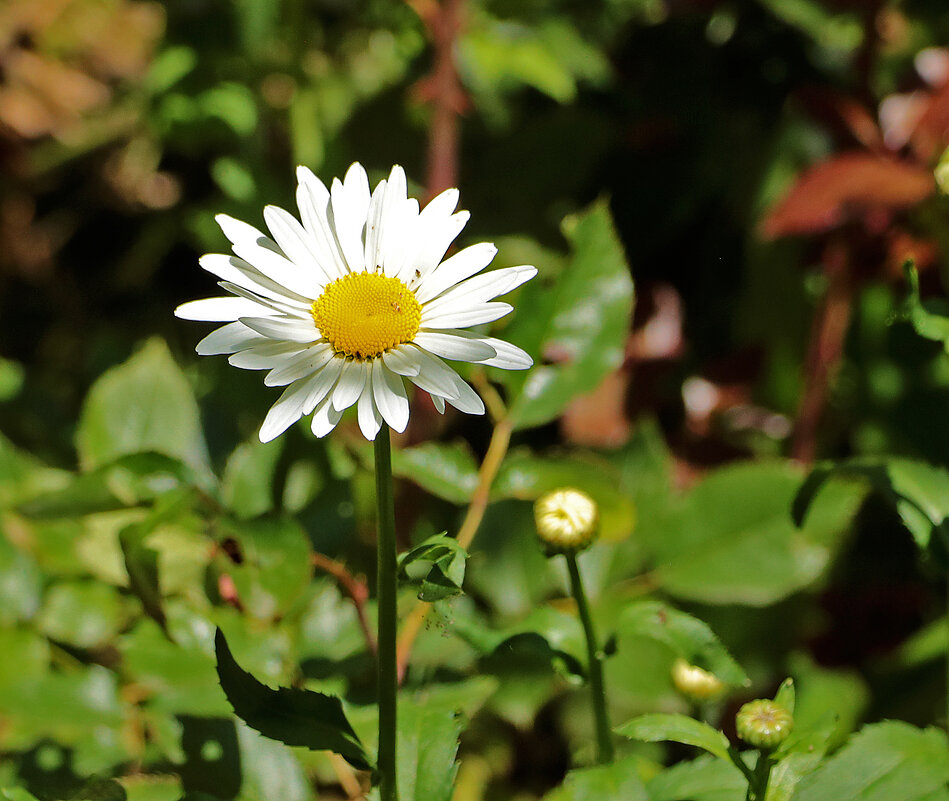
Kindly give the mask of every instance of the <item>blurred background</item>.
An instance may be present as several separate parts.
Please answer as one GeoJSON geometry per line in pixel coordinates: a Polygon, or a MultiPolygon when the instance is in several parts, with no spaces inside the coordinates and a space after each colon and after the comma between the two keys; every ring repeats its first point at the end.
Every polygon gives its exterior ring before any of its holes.
{"type": "MultiPolygon", "coordinates": [[[[313,492],[286,453],[257,454],[253,435],[276,393],[220,358],[197,360],[192,348],[208,329],[172,317],[177,303],[218,293],[196,258],[226,248],[212,215],[222,211],[259,226],[266,203],[293,209],[294,167],[304,163],[327,182],[358,159],[376,182],[399,162],[421,199],[455,185],[472,217],[459,242],[495,241],[499,263],[533,263],[552,276],[565,265],[564,217],[606,202],[637,286],[635,313],[619,360],[551,421],[520,434],[519,444],[536,452],[594,453],[621,467],[643,522],[657,462],[671,491],[686,491],[710,471],[737,460],[833,458],[894,453],[949,467],[949,358],[940,344],[918,337],[898,313],[908,290],[901,265],[914,258],[925,297],[942,297],[949,278],[949,204],[940,190],[938,163],[949,141],[949,7],[941,0],[385,0],[5,0],[0,5],[0,417],[0,507],[8,508],[97,465],[88,430],[77,432],[89,389],[104,372],[137,353],[179,364],[199,405],[204,465],[232,480],[225,494],[240,507],[245,465],[268,464],[290,509],[323,527],[309,537],[318,550],[360,566],[371,551],[371,534],[347,545],[353,518],[372,514],[366,482],[349,487],[360,460],[351,453],[320,452],[313,492]],[[310,502],[334,491],[344,498],[329,516],[310,502]]],[[[927,725],[940,716],[942,678],[924,646],[894,673],[886,659],[941,615],[942,580],[932,562],[920,563],[909,537],[884,502],[869,498],[838,545],[847,556],[779,591],[744,597],[682,592],[740,656],[750,658],[762,687],[783,677],[791,652],[837,675],[852,697],[851,721],[893,715],[927,725]],[[798,622],[765,654],[748,640],[789,615],[798,622]]],[[[56,671],[75,662],[119,673],[123,705],[140,704],[134,666],[149,662],[127,637],[142,610],[89,589],[91,579],[124,583],[67,544],[79,529],[31,527],[13,512],[5,520],[6,625],[53,643],[56,671]],[[58,612],[84,603],[107,621],[84,639],[55,621],[58,612]]],[[[31,776],[44,742],[78,746],[83,728],[55,729],[7,710],[18,736],[0,734],[8,778],[31,776]]],[[[469,453],[483,455],[491,430],[487,420],[439,417],[421,404],[400,444],[460,440],[469,453]]],[[[148,762],[127,733],[68,771],[57,761],[31,788],[148,762]]],[[[535,798],[562,777],[566,759],[496,769],[499,784],[535,798]]],[[[479,735],[543,752],[551,735],[545,698],[509,719],[522,734],[479,735]]],[[[189,700],[141,724],[166,749],[156,760],[176,761],[189,700]]],[[[515,617],[552,590],[543,582],[523,597],[496,604],[490,613],[515,617]]],[[[447,489],[431,511],[436,520],[455,520],[447,489]]],[[[297,431],[287,436],[293,455],[316,446],[297,431]]],[[[236,516],[250,519],[273,506],[253,499],[236,516]]],[[[102,724],[109,732],[129,725],[128,709],[102,724]]],[[[488,520],[483,548],[503,550],[488,520]]],[[[0,697],[17,683],[0,670],[0,697]]],[[[407,484],[408,501],[425,497],[407,484]]]]}

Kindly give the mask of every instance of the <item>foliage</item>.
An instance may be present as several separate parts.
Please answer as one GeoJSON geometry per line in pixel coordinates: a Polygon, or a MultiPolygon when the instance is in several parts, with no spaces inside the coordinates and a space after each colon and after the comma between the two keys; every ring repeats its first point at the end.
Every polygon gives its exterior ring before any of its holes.
{"type": "Polygon", "coordinates": [[[949,21],[942,4],[761,0],[745,2],[459,0],[461,24],[437,16],[456,1],[157,3],[140,0],[9,0],[0,11],[0,798],[12,800],[249,801],[355,797],[369,786],[375,751],[372,459],[349,417],[329,440],[314,440],[303,425],[263,446],[255,433],[275,391],[218,359],[191,356],[199,332],[172,319],[175,303],[212,293],[196,257],[225,247],[214,212],[255,220],[268,202],[292,208],[292,167],[301,162],[328,178],[358,158],[376,179],[400,162],[419,198],[453,182],[473,215],[462,239],[496,241],[498,266],[533,263],[541,272],[512,299],[518,311],[496,333],[531,352],[536,368],[520,374],[473,367],[465,374],[489,401],[491,416],[467,419],[414,404],[410,430],[394,441],[402,635],[414,628],[399,702],[401,799],[739,801],[768,766],[766,801],[947,801],[945,586],[949,470],[949,206],[936,167],[945,147],[949,21]],[[533,533],[532,501],[561,485],[584,489],[600,506],[600,540],[578,559],[602,645],[609,710],[619,752],[615,764],[594,766],[586,647],[560,559],[546,560],[533,533]],[[736,748],[733,714],[748,699],[787,693],[793,678],[794,731],[771,755],[736,748]],[[676,692],[671,667],[680,659],[714,673],[726,686],[724,697],[697,707],[676,692]],[[422,623],[418,599],[435,604],[422,623]]]}

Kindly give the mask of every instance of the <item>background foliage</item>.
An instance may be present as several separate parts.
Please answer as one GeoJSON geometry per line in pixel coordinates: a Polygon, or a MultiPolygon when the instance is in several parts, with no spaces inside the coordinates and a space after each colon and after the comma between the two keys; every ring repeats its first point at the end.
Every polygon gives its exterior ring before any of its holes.
{"type": "MultiPolygon", "coordinates": [[[[402,799],[743,799],[745,786],[733,764],[690,748],[621,740],[617,767],[593,769],[580,628],[565,595],[565,572],[534,543],[530,502],[545,490],[569,484],[586,489],[602,506],[603,539],[580,559],[600,631],[610,639],[606,676],[615,726],[637,715],[691,711],[672,685],[671,666],[679,655],[719,673],[732,690],[700,715],[729,734],[738,705],[796,679],[796,725],[824,744],[812,762],[791,761],[774,799],[947,799],[944,656],[949,377],[944,327],[905,302],[904,259],[914,257],[927,313],[938,313],[949,274],[949,207],[933,177],[949,131],[949,13],[941,0],[601,0],[236,0],[9,0],[0,7],[0,788],[8,799],[305,799],[357,796],[359,776],[329,754],[282,747],[234,720],[214,675],[213,629],[222,628],[240,664],[262,681],[338,693],[361,740],[373,748],[371,630],[372,458],[352,422],[322,442],[300,427],[264,446],[255,431],[274,395],[252,375],[192,354],[201,331],[170,316],[176,303],[214,292],[196,256],[224,248],[214,212],[257,222],[267,202],[292,208],[293,165],[304,162],[327,180],[358,158],[376,180],[400,162],[421,197],[456,183],[473,218],[461,241],[495,240],[499,264],[536,263],[541,275],[521,290],[503,336],[531,351],[539,366],[528,375],[491,375],[512,437],[464,570],[464,595],[439,601],[415,641],[404,682],[402,799]],[[459,734],[461,765],[452,789],[452,763],[459,734]],[[827,460],[797,495],[813,460],[827,460]]],[[[443,530],[455,535],[479,487],[479,469],[492,435],[491,420],[439,415],[420,402],[395,454],[400,545],[404,551],[443,530]]],[[[653,718],[638,721],[640,740],[680,739],[653,718]]],[[[405,587],[403,613],[410,619],[418,587],[405,587]]]]}

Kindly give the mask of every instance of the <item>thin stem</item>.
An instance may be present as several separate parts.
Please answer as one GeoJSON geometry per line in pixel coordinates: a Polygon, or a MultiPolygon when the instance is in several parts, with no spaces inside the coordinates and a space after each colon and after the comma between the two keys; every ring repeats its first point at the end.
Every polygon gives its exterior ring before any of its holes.
{"type": "Polygon", "coordinates": [[[578,568],[575,554],[568,552],[565,556],[570,576],[572,593],[576,601],[584,631],[587,645],[591,697],[596,727],[598,763],[603,764],[611,763],[614,758],[614,749],[607,712],[602,666],[603,654],[598,644],[589,607],[578,568]]]}
{"type": "Polygon", "coordinates": [[[378,613],[377,660],[379,724],[378,769],[381,801],[397,801],[396,768],[397,678],[396,646],[397,598],[397,561],[389,427],[384,424],[375,439],[374,447],[377,506],[377,591],[378,613]]]}

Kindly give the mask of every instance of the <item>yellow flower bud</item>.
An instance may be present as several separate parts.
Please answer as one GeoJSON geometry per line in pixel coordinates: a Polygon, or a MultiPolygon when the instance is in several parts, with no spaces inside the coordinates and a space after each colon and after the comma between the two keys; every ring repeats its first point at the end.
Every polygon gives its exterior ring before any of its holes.
{"type": "Polygon", "coordinates": [[[793,726],[793,717],[785,707],[771,700],[761,699],[743,704],[736,717],[736,730],[739,737],[751,745],[763,750],[772,750],[782,743],[789,735],[793,726]]]}
{"type": "Polygon", "coordinates": [[[674,663],[672,669],[672,677],[674,685],[679,692],[690,700],[698,702],[709,701],[719,696],[725,690],[725,684],[714,674],[700,667],[691,664],[682,658],[677,658],[674,663]]]}
{"type": "Polygon", "coordinates": [[[573,488],[562,488],[546,493],[535,502],[534,511],[536,528],[538,536],[545,546],[548,554],[569,553],[581,551],[592,543],[598,532],[599,515],[596,503],[588,494],[573,488]]]}

